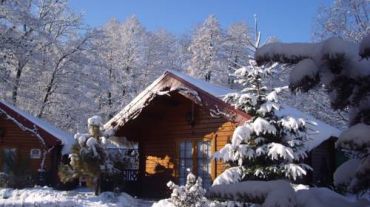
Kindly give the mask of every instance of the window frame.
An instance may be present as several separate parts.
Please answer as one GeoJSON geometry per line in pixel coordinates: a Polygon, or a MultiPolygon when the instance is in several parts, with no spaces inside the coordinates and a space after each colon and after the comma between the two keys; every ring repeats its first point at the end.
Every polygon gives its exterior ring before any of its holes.
{"type": "Polygon", "coordinates": [[[31,148],[30,151],[30,159],[41,159],[42,155],[42,153],[41,149],[37,148],[31,148]],[[32,153],[34,152],[39,152],[37,153],[32,153]]]}
{"type": "Polygon", "coordinates": [[[210,144],[210,159],[209,166],[211,182],[215,179],[216,173],[216,162],[213,158],[213,156],[216,150],[215,151],[216,143],[216,137],[215,133],[213,133],[201,139],[198,138],[196,139],[187,138],[189,139],[180,139],[176,140],[176,155],[175,174],[177,181],[177,183],[180,183],[180,144],[183,142],[191,142],[192,144],[192,162],[193,162],[192,166],[193,166],[191,170],[194,175],[198,176],[198,169],[199,165],[198,160],[198,143],[201,142],[209,142],[210,144]]]}

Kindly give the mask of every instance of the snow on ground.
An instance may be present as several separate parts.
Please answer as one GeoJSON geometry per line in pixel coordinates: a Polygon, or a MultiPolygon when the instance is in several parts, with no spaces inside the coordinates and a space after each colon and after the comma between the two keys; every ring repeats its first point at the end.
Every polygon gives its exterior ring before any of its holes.
{"type": "Polygon", "coordinates": [[[170,201],[170,199],[165,199],[161,200],[157,202],[154,203],[152,207],[175,207],[170,201]]]}
{"type": "Polygon", "coordinates": [[[93,192],[84,190],[66,191],[58,191],[53,189],[49,187],[33,187],[35,188],[16,189],[12,189],[6,188],[0,189],[0,206],[19,206],[26,207],[30,206],[47,207],[98,207],[129,207],[133,206],[144,207],[151,206],[153,202],[142,200],[137,199],[125,193],[121,193],[117,195],[111,192],[105,192],[99,195],[100,196],[95,196],[93,192]]]}

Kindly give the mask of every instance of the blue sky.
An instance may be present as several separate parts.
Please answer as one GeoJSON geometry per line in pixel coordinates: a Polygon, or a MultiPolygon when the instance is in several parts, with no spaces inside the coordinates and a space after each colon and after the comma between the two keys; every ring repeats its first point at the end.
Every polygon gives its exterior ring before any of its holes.
{"type": "Polygon", "coordinates": [[[251,25],[253,24],[253,15],[256,14],[259,20],[260,29],[264,39],[269,36],[274,36],[285,42],[302,42],[311,41],[312,27],[318,8],[322,5],[327,5],[331,4],[332,0],[180,0],[78,0],[70,0],[70,5],[75,11],[84,13],[84,21],[91,26],[101,26],[110,19],[114,17],[121,21],[130,16],[135,15],[148,30],[155,30],[160,28],[164,28],[173,33],[179,35],[192,30],[195,26],[203,21],[207,16],[212,14],[216,16],[224,28],[236,21],[245,21],[251,25]]]}

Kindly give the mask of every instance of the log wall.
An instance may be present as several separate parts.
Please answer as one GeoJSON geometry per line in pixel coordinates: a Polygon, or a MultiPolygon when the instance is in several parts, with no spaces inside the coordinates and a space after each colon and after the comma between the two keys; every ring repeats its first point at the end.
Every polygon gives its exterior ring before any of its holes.
{"type": "MultiPolygon", "coordinates": [[[[166,183],[171,180],[177,183],[179,178],[178,165],[178,151],[179,143],[184,140],[206,140],[211,142],[212,153],[220,149],[224,146],[231,137],[235,127],[234,123],[228,121],[223,118],[216,118],[211,116],[208,110],[203,107],[194,104],[189,100],[177,94],[172,94],[171,97],[161,97],[157,98],[148,106],[144,110],[139,117],[130,123],[127,123],[123,129],[118,131],[118,135],[122,135],[126,136],[131,140],[139,141],[140,165],[140,177],[142,189],[142,196],[150,196],[158,197],[169,196],[169,191],[166,186],[166,183]],[[190,123],[192,118],[193,124],[190,123]]],[[[212,179],[224,171],[224,166],[221,162],[211,161],[211,175],[212,179]]],[[[192,166],[196,168],[196,160],[192,166]]],[[[195,169],[193,174],[197,174],[195,169]]]]}
{"type": "MultiPolygon", "coordinates": [[[[40,149],[42,153],[45,148],[43,145],[35,135],[29,132],[26,132],[19,128],[16,124],[2,116],[0,116],[0,128],[4,131],[0,139],[0,151],[7,148],[15,148],[18,162],[22,162],[22,164],[26,166],[27,171],[35,175],[38,173],[42,159],[42,154],[40,159],[31,159],[30,156],[31,149],[40,149]]],[[[52,177],[56,176],[58,157],[59,157],[60,145],[55,148],[48,154],[46,158],[44,168],[50,173],[52,177]]],[[[3,170],[3,166],[4,158],[0,155],[0,162],[1,172],[3,170]]],[[[56,180],[53,177],[52,180],[56,180]]]]}

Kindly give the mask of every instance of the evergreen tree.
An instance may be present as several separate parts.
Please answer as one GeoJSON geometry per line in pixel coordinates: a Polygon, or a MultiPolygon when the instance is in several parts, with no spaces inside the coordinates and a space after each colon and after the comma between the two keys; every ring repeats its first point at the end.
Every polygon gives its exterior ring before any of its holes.
{"type": "Polygon", "coordinates": [[[334,184],[338,185],[342,184],[346,186],[346,190],[354,192],[365,192],[369,189],[370,183],[370,158],[369,154],[370,144],[370,84],[370,63],[368,50],[370,47],[369,34],[361,41],[360,45],[352,42],[333,37],[318,43],[295,43],[291,44],[283,43],[272,43],[264,46],[256,52],[256,58],[259,65],[263,64],[267,65],[272,62],[277,62],[295,65],[290,75],[290,86],[293,91],[302,91],[306,92],[321,83],[325,86],[333,109],[340,110],[349,110],[349,128],[342,133],[336,143],[336,147],[346,152],[351,159],[338,168],[334,176],[334,184]]]}
{"type": "MultiPolygon", "coordinates": [[[[277,88],[270,90],[263,84],[263,80],[270,74],[275,65],[269,67],[257,66],[255,59],[250,59],[248,65],[235,71],[234,75],[237,83],[241,84],[243,88],[240,92],[227,95],[224,100],[241,110],[252,116],[251,120],[237,127],[232,137],[231,142],[225,145],[220,151],[216,153],[215,157],[222,160],[227,163],[232,167],[228,169],[215,180],[214,184],[224,184],[236,182],[244,180],[270,180],[284,178],[295,180],[307,174],[306,170],[311,168],[301,162],[306,156],[304,144],[307,138],[305,122],[303,119],[298,119],[288,116],[282,117],[278,116],[276,112],[280,107],[278,103],[278,94],[285,88],[277,88]]],[[[253,45],[254,51],[258,48],[260,43],[260,33],[256,32],[256,41],[253,45]]]]}
{"type": "MultiPolygon", "coordinates": [[[[76,143],[72,146],[71,153],[69,156],[70,160],[70,164],[61,165],[59,169],[59,176],[62,182],[68,182],[78,178],[85,178],[88,186],[95,189],[95,194],[98,195],[101,191],[101,183],[103,174],[113,174],[119,172],[123,169],[116,168],[119,161],[110,156],[106,149],[106,145],[110,142],[111,132],[102,130],[102,119],[98,116],[94,116],[88,119],[88,125],[89,133],[83,134],[78,133],[75,135],[76,143]]],[[[122,156],[120,160],[123,160],[122,156]]]]}

